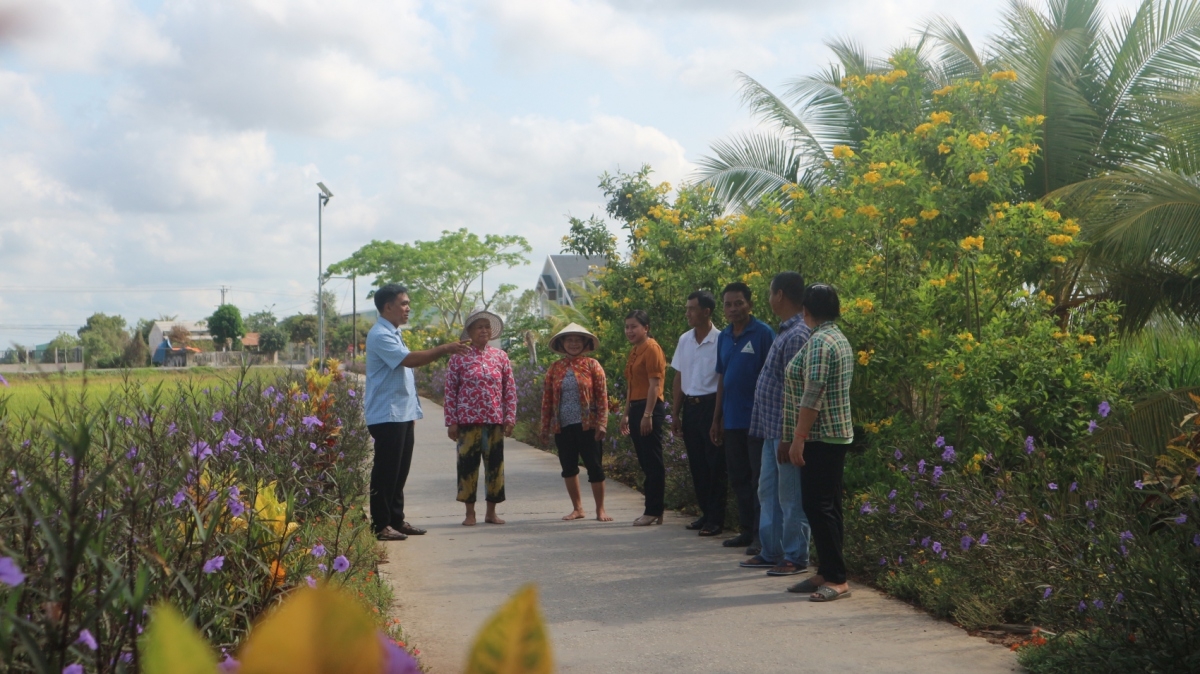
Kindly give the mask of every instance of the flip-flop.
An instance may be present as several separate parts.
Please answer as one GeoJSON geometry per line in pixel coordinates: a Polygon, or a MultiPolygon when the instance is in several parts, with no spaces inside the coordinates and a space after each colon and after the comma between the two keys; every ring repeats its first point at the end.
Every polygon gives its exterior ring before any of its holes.
{"type": "Polygon", "coordinates": [[[810,598],[810,601],[817,602],[827,602],[834,601],[841,598],[850,596],[851,592],[849,589],[843,592],[839,592],[831,587],[826,585],[817,589],[810,598]]]}
{"type": "Polygon", "coordinates": [[[810,579],[806,579],[798,583],[787,588],[787,591],[791,593],[809,594],[817,591],[821,586],[816,584],[810,579]]]}

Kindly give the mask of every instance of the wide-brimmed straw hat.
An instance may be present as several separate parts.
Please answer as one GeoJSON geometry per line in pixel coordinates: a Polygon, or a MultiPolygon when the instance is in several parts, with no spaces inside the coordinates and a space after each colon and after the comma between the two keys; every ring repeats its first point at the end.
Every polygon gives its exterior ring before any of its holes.
{"type": "Polygon", "coordinates": [[[480,319],[487,319],[490,323],[492,340],[499,338],[503,328],[503,321],[498,315],[486,310],[474,310],[466,319],[463,324],[464,326],[461,335],[461,339],[466,340],[470,339],[468,331],[471,326],[480,319]]]}
{"type": "Polygon", "coordinates": [[[550,350],[561,355],[569,355],[563,347],[563,342],[565,338],[572,335],[576,335],[584,338],[585,346],[583,353],[594,351],[598,348],[598,340],[596,336],[585,328],[575,323],[571,323],[560,331],[550,340],[549,345],[550,350]]]}

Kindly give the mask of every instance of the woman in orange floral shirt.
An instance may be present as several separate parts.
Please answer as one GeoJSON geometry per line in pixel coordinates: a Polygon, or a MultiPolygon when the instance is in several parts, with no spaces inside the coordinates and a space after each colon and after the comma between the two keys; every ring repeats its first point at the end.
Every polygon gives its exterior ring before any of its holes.
{"type": "Polygon", "coordinates": [[[553,433],[567,490],[574,508],[563,520],[585,519],[578,476],[580,457],[586,467],[599,521],[613,521],[604,508],[605,479],[602,463],[602,442],[607,432],[608,410],[607,388],[605,372],[598,361],[583,354],[597,349],[597,338],[582,326],[571,323],[550,340],[550,349],[565,356],[551,365],[545,377],[541,420],[542,434],[544,441],[553,433]]]}

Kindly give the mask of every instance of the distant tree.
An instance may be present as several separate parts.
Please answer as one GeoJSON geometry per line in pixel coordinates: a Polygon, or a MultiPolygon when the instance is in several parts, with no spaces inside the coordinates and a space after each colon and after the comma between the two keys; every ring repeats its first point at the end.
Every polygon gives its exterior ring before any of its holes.
{"type": "Polygon", "coordinates": [[[230,304],[223,304],[207,319],[208,329],[214,340],[214,345],[229,347],[234,345],[235,340],[239,340],[246,332],[239,309],[235,306],[230,304]]]}
{"type": "Polygon", "coordinates": [[[617,257],[617,238],[612,234],[604,220],[593,215],[586,221],[576,217],[569,217],[570,233],[562,238],[562,252],[593,257],[600,257],[609,262],[615,261],[617,257]]]}
{"type": "Polygon", "coordinates": [[[142,337],[140,333],[135,332],[130,338],[123,352],[122,363],[125,367],[134,368],[138,368],[147,367],[149,363],[151,352],[146,342],[142,337]]]}
{"type": "Polygon", "coordinates": [[[185,326],[177,324],[172,326],[166,334],[173,348],[181,348],[191,345],[191,334],[185,326]]]}
{"type": "Polygon", "coordinates": [[[85,326],[79,329],[78,334],[83,345],[85,363],[90,367],[108,368],[120,367],[123,354],[130,337],[123,317],[115,315],[111,316],[101,313],[95,313],[87,319],[85,326]]]}
{"type": "Polygon", "coordinates": [[[301,344],[311,342],[316,339],[317,333],[317,316],[309,314],[298,314],[287,318],[281,322],[280,327],[288,334],[289,339],[292,343],[301,344]]]}
{"type": "Polygon", "coordinates": [[[426,306],[437,310],[443,330],[453,330],[460,326],[467,313],[474,307],[486,302],[480,290],[480,277],[489,270],[498,267],[513,267],[529,263],[526,256],[532,249],[526,239],[520,235],[502,236],[489,234],[482,238],[464,228],[454,231],[443,231],[440,239],[433,241],[418,241],[412,244],[401,244],[389,241],[373,241],[359,249],[350,257],[331,266],[328,273],[376,277],[375,283],[378,287],[395,281],[409,287],[417,312],[426,306]]]}
{"type": "Polygon", "coordinates": [[[279,327],[272,326],[260,331],[259,350],[266,353],[275,353],[284,349],[287,342],[287,334],[279,327]]]}
{"type": "Polygon", "coordinates": [[[69,352],[81,345],[80,339],[75,336],[68,333],[59,333],[55,338],[50,341],[43,355],[43,363],[55,363],[56,353],[59,361],[64,361],[69,352]]]}
{"type": "MultiPolygon", "coordinates": [[[[338,322],[338,297],[333,291],[327,290],[322,291],[326,323],[327,327],[338,322]]],[[[314,314],[318,314],[319,305],[316,291],[312,295],[312,310],[314,314]]]]}
{"type": "Polygon", "coordinates": [[[256,332],[261,334],[270,328],[273,328],[277,326],[278,321],[271,308],[266,308],[260,311],[247,315],[244,321],[247,333],[256,332]]]}

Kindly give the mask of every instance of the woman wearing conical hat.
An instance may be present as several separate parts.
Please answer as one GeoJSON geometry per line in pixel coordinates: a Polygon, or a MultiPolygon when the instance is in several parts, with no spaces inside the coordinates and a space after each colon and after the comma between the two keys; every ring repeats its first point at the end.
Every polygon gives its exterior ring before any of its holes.
{"type": "Polygon", "coordinates": [[[563,520],[585,519],[579,480],[579,462],[581,458],[587,470],[588,478],[596,504],[597,521],[613,521],[604,508],[605,479],[602,463],[602,442],[607,431],[608,413],[607,386],[605,372],[598,361],[585,355],[598,347],[597,337],[581,326],[571,323],[550,340],[550,350],[565,356],[551,365],[545,377],[542,404],[541,427],[544,442],[552,434],[558,450],[562,473],[574,509],[563,520]]]}

